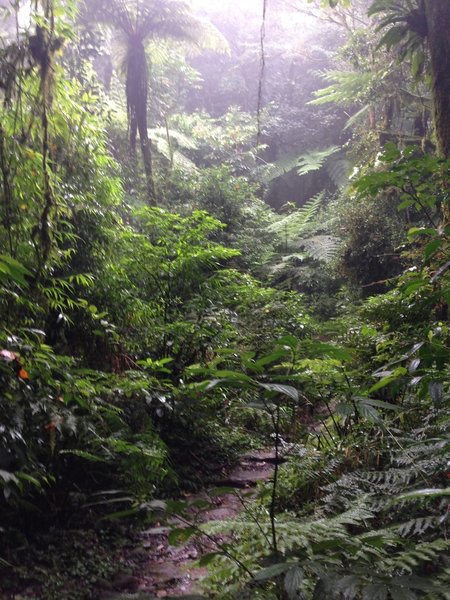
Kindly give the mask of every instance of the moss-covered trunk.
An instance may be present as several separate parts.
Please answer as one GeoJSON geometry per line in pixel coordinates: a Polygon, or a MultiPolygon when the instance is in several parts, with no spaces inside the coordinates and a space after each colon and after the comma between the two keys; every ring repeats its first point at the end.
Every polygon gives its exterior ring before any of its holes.
{"type": "Polygon", "coordinates": [[[436,133],[440,155],[446,158],[450,157],[450,4],[449,0],[425,0],[428,35],[428,43],[430,52],[432,69],[432,84],[436,133]]]}
{"type": "MultiPolygon", "coordinates": [[[[425,0],[425,5],[427,24],[427,35],[431,61],[434,120],[439,154],[445,158],[450,158],[450,0],[425,0]]],[[[443,208],[443,220],[445,225],[450,222],[450,203],[448,202],[443,208]]]]}

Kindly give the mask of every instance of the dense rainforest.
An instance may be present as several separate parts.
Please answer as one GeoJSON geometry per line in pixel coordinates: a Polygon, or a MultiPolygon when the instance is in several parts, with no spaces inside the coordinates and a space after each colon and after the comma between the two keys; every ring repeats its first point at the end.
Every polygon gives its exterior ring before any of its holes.
{"type": "Polygon", "coordinates": [[[450,251],[450,1],[439,0],[0,0],[0,599],[145,599],[165,597],[286,600],[441,600],[450,599],[450,251]]]}

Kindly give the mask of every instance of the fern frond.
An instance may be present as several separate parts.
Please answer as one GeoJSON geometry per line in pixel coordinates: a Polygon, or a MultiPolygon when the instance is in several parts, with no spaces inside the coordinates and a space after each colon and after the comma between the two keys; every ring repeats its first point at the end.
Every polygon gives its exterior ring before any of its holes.
{"type": "Polygon", "coordinates": [[[433,530],[440,526],[440,522],[443,517],[431,516],[426,517],[421,517],[410,520],[400,525],[397,530],[398,535],[402,537],[407,537],[417,535],[422,535],[429,530],[433,530]]]}
{"type": "Polygon", "coordinates": [[[367,114],[370,108],[370,104],[367,104],[364,106],[350,117],[347,121],[343,129],[344,131],[352,127],[357,123],[363,118],[366,117],[367,114]]]}
{"type": "Polygon", "coordinates": [[[348,182],[352,166],[349,160],[345,158],[337,158],[339,159],[327,161],[326,168],[328,174],[330,178],[338,189],[343,188],[348,184],[348,182]]]}
{"type": "Polygon", "coordinates": [[[347,106],[354,105],[369,87],[377,75],[370,72],[365,73],[353,72],[331,71],[322,74],[322,78],[326,81],[332,82],[329,86],[314,92],[315,99],[307,103],[313,105],[322,105],[328,103],[334,103],[340,105],[347,106]]]}
{"type": "Polygon", "coordinates": [[[153,139],[167,139],[167,135],[172,140],[174,140],[178,146],[188,150],[194,150],[198,149],[198,146],[194,139],[178,130],[172,129],[167,130],[161,127],[159,128],[153,128],[148,130],[149,137],[153,139]]]}
{"type": "MultiPolygon", "coordinates": [[[[177,148],[173,149],[167,138],[167,132],[162,128],[160,129],[149,129],[149,136],[154,143],[156,151],[166,159],[172,162],[173,166],[187,172],[192,172],[197,170],[196,164],[179,150],[177,148]]],[[[195,148],[195,144],[190,142],[189,138],[178,132],[169,132],[169,136],[174,138],[176,145],[178,144],[188,149],[195,148]]]]}
{"type": "Polygon", "coordinates": [[[298,164],[299,157],[297,153],[294,154],[290,153],[282,155],[282,156],[274,162],[263,166],[256,172],[256,176],[260,179],[262,183],[267,184],[293,170],[298,164]]]}
{"type": "Polygon", "coordinates": [[[391,566],[394,570],[401,569],[407,572],[412,573],[420,564],[437,560],[441,554],[445,556],[450,546],[450,540],[439,538],[430,542],[420,543],[416,544],[414,548],[400,553],[392,558],[391,562],[391,566]]]}
{"type": "Polygon", "coordinates": [[[298,241],[298,246],[302,248],[313,258],[320,261],[329,262],[335,257],[340,244],[340,239],[334,236],[328,235],[318,235],[298,241]]]}
{"type": "Polygon", "coordinates": [[[340,148],[336,146],[332,146],[323,150],[314,150],[299,156],[297,164],[298,167],[297,172],[300,176],[305,175],[311,172],[316,171],[322,168],[328,158],[340,150],[340,148]]]}
{"type": "Polygon", "coordinates": [[[305,227],[317,214],[324,197],[324,193],[321,192],[309,200],[298,210],[269,225],[268,231],[282,236],[291,240],[301,235],[305,228],[305,227]]]}
{"type": "Polygon", "coordinates": [[[259,177],[262,182],[267,184],[276,179],[297,168],[297,174],[300,176],[319,170],[324,167],[330,157],[340,151],[339,146],[331,146],[327,148],[313,150],[302,154],[292,153],[286,154],[282,156],[277,160],[259,169],[259,177]]]}

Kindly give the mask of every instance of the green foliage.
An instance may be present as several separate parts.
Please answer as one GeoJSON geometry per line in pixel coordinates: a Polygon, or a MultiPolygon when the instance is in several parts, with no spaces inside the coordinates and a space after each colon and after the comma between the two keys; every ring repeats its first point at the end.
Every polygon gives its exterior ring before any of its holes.
{"type": "Polygon", "coordinates": [[[107,587],[107,582],[114,580],[126,567],[120,554],[120,547],[123,543],[123,537],[105,528],[87,531],[73,528],[70,532],[70,536],[51,527],[47,532],[43,532],[40,539],[23,549],[12,559],[18,563],[15,568],[1,566],[2,582],[2,591],[14,594],[18,587],[26,586],[30,593],[53,600],[70,597],[76,600],[87,600],[98,595],[103,587],[107,587]]]}
{"type": "Polygon", "coordinates": [[[395,210],[393,203],[396,199],[394,194],[390,193],[369,200],[361,199],[356,205],[353,197],[340,206],[339,222],[341,234],[344,240],[338,262],[338,268],[343,276],[350,282],[360,286],[365,286],[366,293],[374,293],[386,289],[390,279],[401,272],[404,264],[400,246],[403,239],[402,233],[405,229],[404,219],[395,210]]]}
{"type": "Polygon", "coordinates": [[[50,535],[54,544],[57,536],[53,530],[76,526],[89,530],[99,519],[110,520],[125,515],[140,515],[143,501],[152,497],[156,489],[170,472],[167,463],[167,449],[153,428],[153,417],[162,398],[170,395],[170,389],[165,389],[153,379],[139,373],[126,379],[82,368],[70,357],[55,355],[51,348],[41,342],[42,332],[28,330],[2,338],[0,357],[0,383],[2,394],[2,424],[0,432],[0,493],[2,540],[0,547],[1,556],[9,559],[7,573],[2,579],[2,590],[16,588],[19,581],[30,582],[29,560],[34,563],[32,584],[51,598],[72,587],[75,577],[87,577],[86,591],[73,592],[73,597],[87,598],[95,581],[113,572],[118,567],[104,551],[94,559],[90,543],[80,554],[76,550],[64,548],[58,560],[53,546],[45,545],[45,552],[35,540],[41,535],[50,535]],[[26,559],[15,554],[17,548],[24,545],[24,540],[32,544],[26,559]]]}
{"type": "Polygon", "coordinates": [[[412,63],[413,73],[416,77],[423,73],[426,62],[426,58],[424,50],[424,41],[427,35],[427,24],[425,12],[425,3],[421,0],[409,0],[398,2],[393,2],[386,0],[375,0],[371,5],[368,12],[369,16],[379,16],[377,31],[385,31],[379,42],[379,47],[385,46],[389,49],[394,48],[398,49],[400,61],[409,58],[412,63]]]}
{"type": "Polygon", "coordinates": [[[187,180],[174,180],[171,191],[171,202],[176,192],[181,195],[180,201],[196,209],[207,211],[212,216],[221,221],[224,226],[214,233],[214,240],[224,245],[240,251],[241,255],[235,262],[241,268],[257,271],[270,251],[273,237],[271,232],[266,230],[266,226],[270,219],[271,211],[257,196],[257,188],[247,178],[234,176],[229,167],[223,166],[203,169],[196,176],[192,176],[187,180]]]}
{"type": "Polygon", "coordinates": [[[256,128],[254,117],[250,114],[232,106],[219,118],[214,118],[203,112],[194,112],[190,114],[176,114],[171,117],[170,124],[174,127],[191,141],[191,148],[186,148],[186,155],[199,167],[207,167],[225,165],[230,168],[231,172],[236,175],[247,175],[255,169],[257,154],[257,148],[255,148],[256,128]]]}
{"type": "Polygon", "coordinates": [[[238,251],[223,246],[210,239],[223,227],[219,221],[201,211],[194,211],[191,216],[185,217],[159,209],[144,208],[135,213],[135,229],[124,228],[123,233],[116,243],[115,256],[103,266],[103,272],[97,283],[94,302],[107,307],[114,321],[121,323],[120,333],[129,340],[129,350],[134,352],[139,347],[139,354],[156,359],[171,356],[175,361],[174,366],[179,370],[190,361],[195,360],[197,349],[207,346],[209,337],[214,335],[215,329],[208,328],[209,295],[210,279],[231,259],[239,255],[238,251]]]}
{"type": "Polygon", "coordinates": [[[315,92],[316,99],[310,102],[316,105],[326,104],[330,102],[346,106],[351,106],[362,99],[367,97],[368,90],[374,83],[378,74],[366,73],[362,75],[361,73],[336,71],[333,71],[322,74],[323,79],[328,82],[332,82],[331,85],[315,92]]]}
{"type": "MultiPolygon", "coordinates": [[[[315,217],[317,218],[319,210],[323,202],[324,194],[320,193],[315,197],[310,199],[299,209],[276,221],[268,227],[268,231],[277,234],[280,241],[280,245],[284,245],[284,251],[293,250],[299,250],[303,249],[307,255],[316,260],[322,260],[326,262],[333,258],[337,250],[339,243],[339,239],[331,235],[321,235],[321,234],[310,236],[306,235],[311,231],[311,224],[315,217]]],[[[302,258],[301,254],[288,255],[283,256],[283,262],[287,262],[292,258],[302,258]]],[[[277,264],[271,267],[274,270],[278,270],[281,265],[277,264]]]]}
{"type": "MultiPolygon", "coordinates": [[[[211,117],[187,93],[187,84],[201,89],[200,74],[186,62],[185,47],[157,42],[167,36],[226,51],[224,39],[180,1],[146,3],[95,2],[97,17],[123,32],[125,88],[116,79],[107,101],[109,37],[95,32],[87,14],[80,16],[81,38],[74,38],[74,6],[49,2],[31,7],[32,30],[5,39],[0,55],[0,300],[2,332],[0,336],[0,509],[2,591],[14,593],[24,588],[42,597],[94,597],[97,578],[109,578],[115,569],[113,557],[96,548],[102,541],[92,531],[151,518],[155,508],[189,515],[189,501],[155,501],[154,496],[199,487],[234,460],[245,447],[272,443],[276,457],[272,480],[260,487],[258,500],[230,522],[173,529],[169,542],[186,541],[204,529],[210,542],[226,536],[201,562],[214,568],[210,591],[214,597],[361,600],[431,600],[448,597],[449,325],[450,293],[447,216],[449,163],[408,144],[427,135],[429,117],[424,86],[414,93],[392,52],[400,41],[402,56],[415,54],[422,3],[376,1],[372,6],[389,51],[381,51],[371,30],[351,31],[336,67],[329,64],[330,46],[308,48],[321,70],[312,75],[305,57],[285,58],[284,38],[270,55],[267,99],[276,100],[261,111],[258,126],[248,108],[255,104],[251,93],[239,107],[217,104],[211,117]],[[339,112],[300,112],[320,73],[330,85],[315,93],[314,107],[331,102],[356,112],[346,124],[352,138],[342,151],[332,126],[339,112]],[[273,215],[250,178],[272,184],[267,197],[277,206],[276,187],[286,185],[289,214],[273,215]],[[366,299],[357,309],[346,290],[339,292],[338,270],[355,287],[374,292],[397,286],[385,294],[366,299]],[[140,136],[147,182],[136,173],[134,157],[125,148],[128,133],[133,147],[140,136]],[[347,190],[349,155],[354,157],[360,177],[347,190]],[[151,188],[154,165],[161,209],[144,205],[157,200],[151,188]],[[72,528],[74,544],[50,544],[72,528]],[[73,587],[73,579],[88,581],[86,592],[73,587]],[[342,308],[347,311],[327,324],[322,320],[342,308]],[[307,313],[309,303],[321,320],[316,324],[307,313]],[[298,114],[315,117],[307,123],[295,123],[298,114]],[[114,98],[126,94],[127,112],[114,98]],[[374,165],[357,166],[378,153],[374,165]],[[399,148],[385,140],[402,138],[399,148]],[[272,288],[254,277],[270,278],[272,288]],[[148,86],[156,92],[148,103],[148,86]],[[36,567],[32,580],[28,562],[36,567]]],[[[248,42],[241,56],[223,56],[213,69],[255,73],[255,46],[248,42]]],[[[329,0],[315,4],[332,9],[345,28],[351,22],[348,3],[329,0]]],[[[217,93],[233,87],[231,76],[217,93]]]]}
{"type": "Polygon", "coordinates": [[[332,146],[321,150],[315,150],[300,155],[288,154],[281,157],[274,162],[264,166],[259,170],[261,174],[260,177],[263,182],[267,184],[279,177],[295,169],[297,170],[298,175],[302,176],[312,172],[320,170],[328,160],[332,156],[338,152],[340,148],[336,146],[332,146]]]}

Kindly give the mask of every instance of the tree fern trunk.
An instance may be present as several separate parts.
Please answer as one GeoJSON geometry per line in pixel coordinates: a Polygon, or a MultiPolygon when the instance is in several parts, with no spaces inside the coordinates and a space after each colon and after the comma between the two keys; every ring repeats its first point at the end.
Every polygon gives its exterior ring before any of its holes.
{"type": "Polygon", "coordinates": [[[146,124],[144,129],[139,128],[140,143],[146,179],[147,197],[147,201],[150,206],[156,206],[156,198],[153,174],[151,141],[148,137],[146,124]]]}
{"type": "Polygon", "coordinates": [[[147,76],[148,66],[143,40],[134,35],[129,38],[127,53],[127,72],[126,89],[131,151],[133,155],[136,144],[136,134],[139,132],[140,144],[146,180],[147,196],[147,201],[150,206],[154,206],[156,203],[152,163],[152,155],[151,142],[148,136],[147,111],[148,89],[148,80],[147,76]]]}

